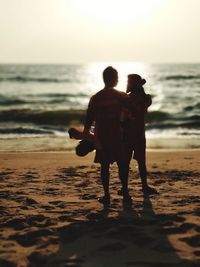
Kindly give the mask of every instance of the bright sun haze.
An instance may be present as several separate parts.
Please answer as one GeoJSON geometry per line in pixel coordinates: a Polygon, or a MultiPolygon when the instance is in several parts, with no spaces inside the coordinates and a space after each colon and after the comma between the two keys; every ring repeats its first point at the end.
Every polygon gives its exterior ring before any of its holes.
{"type": "Polygon", "coordinates": [[[153,0],[149,1],[143,0],[137,1],[139,0],[127,0],[125,1],[121,0],[115,1],[117,0],[100,0],[102,1],[88,0],[83,1],[81,0],[73,0],[73,4],[79,11],[81,15],[98,24],[98,23],[102,25],[112,24],[113,27],[117,27],[124,26],[128,27],[130,23],[136,22],[140,21],[142,24],[146,20],[158,9],[161,4],[161,0],[153,0]]]}
{"type": "Polygon", "coordinates": [[[199,17],[200,4],[200,0],[88,0],[0,0],[0,47],[1,51],[0,56],[0,62],[39,63],[76,63],[102,61],[133,61],[156,62],[199,62],[200,32],[198,29],[200,24],[200,15],[199,17]]]}

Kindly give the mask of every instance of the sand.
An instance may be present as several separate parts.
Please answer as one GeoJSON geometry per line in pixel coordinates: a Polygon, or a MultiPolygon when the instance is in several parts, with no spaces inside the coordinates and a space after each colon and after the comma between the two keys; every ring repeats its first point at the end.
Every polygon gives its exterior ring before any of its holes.
{"type": "Polygon", "coordinates": [[[200,152],[196,150],[172,151],[158,151],[147,152],[149,175],[149,183],[158,190],[159,194],[148,197],[144,197],[141,190],[141,184],[134,161],[132,162],[130,174],[130,192],[133,198],[133,205],[124,205],[121,196],[116,195],[120,186],[116,165],[111,166],[111,189],[112,199],[109,207],[105,207],[97,201],[102,192],[101,183],[99,179],[100,166],[93,163],[93,153],[84,158],[79,158],[72,153],[8,153],[0,154],[0,162],[1,166],[0,179],[0,266],[11,266],[26,267],[43,266],[104,267],[130,267],[134,266],[143,267],[200,266],[200,163],[200,152]]]}

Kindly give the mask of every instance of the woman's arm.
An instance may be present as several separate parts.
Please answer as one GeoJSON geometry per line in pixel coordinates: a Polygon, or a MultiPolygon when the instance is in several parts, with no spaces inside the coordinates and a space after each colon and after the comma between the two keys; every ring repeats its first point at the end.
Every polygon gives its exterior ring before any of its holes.
{"type": "Polygon", "coordinates": [[[145,107],[148,108],[152,103],[152,98],[150,94],[147,94],[146,96],[145,103],[145,107]]]}

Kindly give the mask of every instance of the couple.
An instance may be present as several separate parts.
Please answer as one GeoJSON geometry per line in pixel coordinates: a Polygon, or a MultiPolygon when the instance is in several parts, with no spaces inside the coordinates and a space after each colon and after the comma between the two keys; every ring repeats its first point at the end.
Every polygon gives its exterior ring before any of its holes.
{"type": "Polygon", "coordinates": [[[129,165],[134,151],[134,157],[137,161],[142,182],[142,189],[145,194],[157,193],[155,189],[148,186],[147,179],[147,174],[145,156],[146,151],[145,128],[145,116],[147,109],[151,104],[151,96],[146,94],[145,93],[143,87],[146,81],[136,74],[128,75],[127,94],[119,91],[114,88],[118,82],[118,74],[117,70],[110,66],[103,71],[103,78],[105,85],[105,87],[93,96],[91,97],[87,111],[83,134],[83,139],[87,140],[91,135],[90,130],[92,125],[95,123],[94,135],[94,143],[96,151],[95,162],[101,164],[101,178],[105,195],[100,200],[101,204],[110,204],[109,183],[109,167],[111,163],[117,162],[122,187],[119,192],[123,197],[123,202],[131,202],[131,197],[128,190],[128,183],[129,165]]]}

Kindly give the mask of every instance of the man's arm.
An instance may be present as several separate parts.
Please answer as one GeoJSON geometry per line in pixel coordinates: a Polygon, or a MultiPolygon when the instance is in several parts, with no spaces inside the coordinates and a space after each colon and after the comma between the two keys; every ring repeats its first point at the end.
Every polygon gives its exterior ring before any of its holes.
{"type": "Polygon", "coordinates": [[[84,127],[84,133],[88,133],[94,121],[94,101],[93,97],[92,97],[89,102],[88,107],[86,114],[85,122],[84,127]]]}
{"type": "Polygon", "coordinates": [[[136,110],[134,106],[133,107],[133,102],[130,97],[130,96],[125,93],[123,93],[122,96],[122,103],[121,101],[123,109],[124,110],[126,110],[127,114],[131,111],[132,114],[136,112],[136,110]]]}

